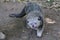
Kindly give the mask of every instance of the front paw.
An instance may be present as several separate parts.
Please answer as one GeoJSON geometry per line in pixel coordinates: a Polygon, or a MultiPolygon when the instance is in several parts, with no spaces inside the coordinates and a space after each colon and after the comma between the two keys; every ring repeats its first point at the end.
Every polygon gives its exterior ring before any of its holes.
{"type": "Polygon", "coordinates": [[[42,37],[42,32],[44,31],[41,31],[37,30],[37,37],[42,37]]]}
{"type": "Polygon", "coordinates": [[[37,33],[37,37],[42,37],[42,34],[41,33],[37,33]]]}

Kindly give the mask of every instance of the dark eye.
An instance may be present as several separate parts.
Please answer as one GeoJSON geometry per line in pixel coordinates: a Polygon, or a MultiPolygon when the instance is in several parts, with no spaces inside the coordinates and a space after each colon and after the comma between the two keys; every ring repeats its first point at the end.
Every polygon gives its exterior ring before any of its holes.
{"type": "Polygon", "coordinates": [[[41,20],[41,17],[39,16],[38,20],[41,20]]]}
{"type": "Polygon", "coordinates": [[[38,18],[38,20],[41,20],[41,18],[38,18]]]}
{"type": "Polygon", "coordinates": [[[29,23],[29,21],[26,21],[26,23],[29,23]]]}

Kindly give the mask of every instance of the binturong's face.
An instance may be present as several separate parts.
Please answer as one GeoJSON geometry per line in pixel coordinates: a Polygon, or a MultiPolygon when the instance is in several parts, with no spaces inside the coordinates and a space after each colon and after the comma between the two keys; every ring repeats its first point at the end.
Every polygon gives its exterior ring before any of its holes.
{"type": "Polygon", "coordinates": [[[27,20],[27,25],[29,25],[29,27],[34,29],[39,27],[41,23],[41,19],[38,17],[33,17],[35,18],[31,18],[27,20]]]}

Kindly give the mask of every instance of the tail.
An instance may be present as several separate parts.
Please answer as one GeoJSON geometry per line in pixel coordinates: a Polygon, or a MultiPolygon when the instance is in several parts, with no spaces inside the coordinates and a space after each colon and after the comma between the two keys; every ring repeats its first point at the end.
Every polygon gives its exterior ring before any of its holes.
{"type": "Polygon", "coordinates": [[[12,13],[14,14],[9,14],[9,17],[11,17],[15,18],[13,17],[20,18],[26,15],[25,10],[25,6],[22,11],[20,11],[22,12],[18,14],[12,13]]]}

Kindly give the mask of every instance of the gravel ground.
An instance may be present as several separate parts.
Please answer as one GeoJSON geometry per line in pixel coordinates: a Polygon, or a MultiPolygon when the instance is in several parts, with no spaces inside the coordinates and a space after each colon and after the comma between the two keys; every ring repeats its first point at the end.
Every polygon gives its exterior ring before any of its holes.
{"type": "Polygon", "coordinates": [[[24,18],[10,18],[8,15],[12,13],[20,13],[22,9],[24,6],[24,4],[22,3],[0,3],[0,31],[4,33],[6,35],[6,39],[3,40],[60,40],[60,11],[58,10],[56,11],[53,9],[42,8],[44,15],[45,18],[50,18],[56,21],[56,23],[54,24],[49,24],[45,22],[44,25],[45,23],[45,29],[42,37],[41,38],[37,38],[36,35],[36,33],[33,29],[31,32],[31,29],[27,29],[24,25],[24,18]]]}

